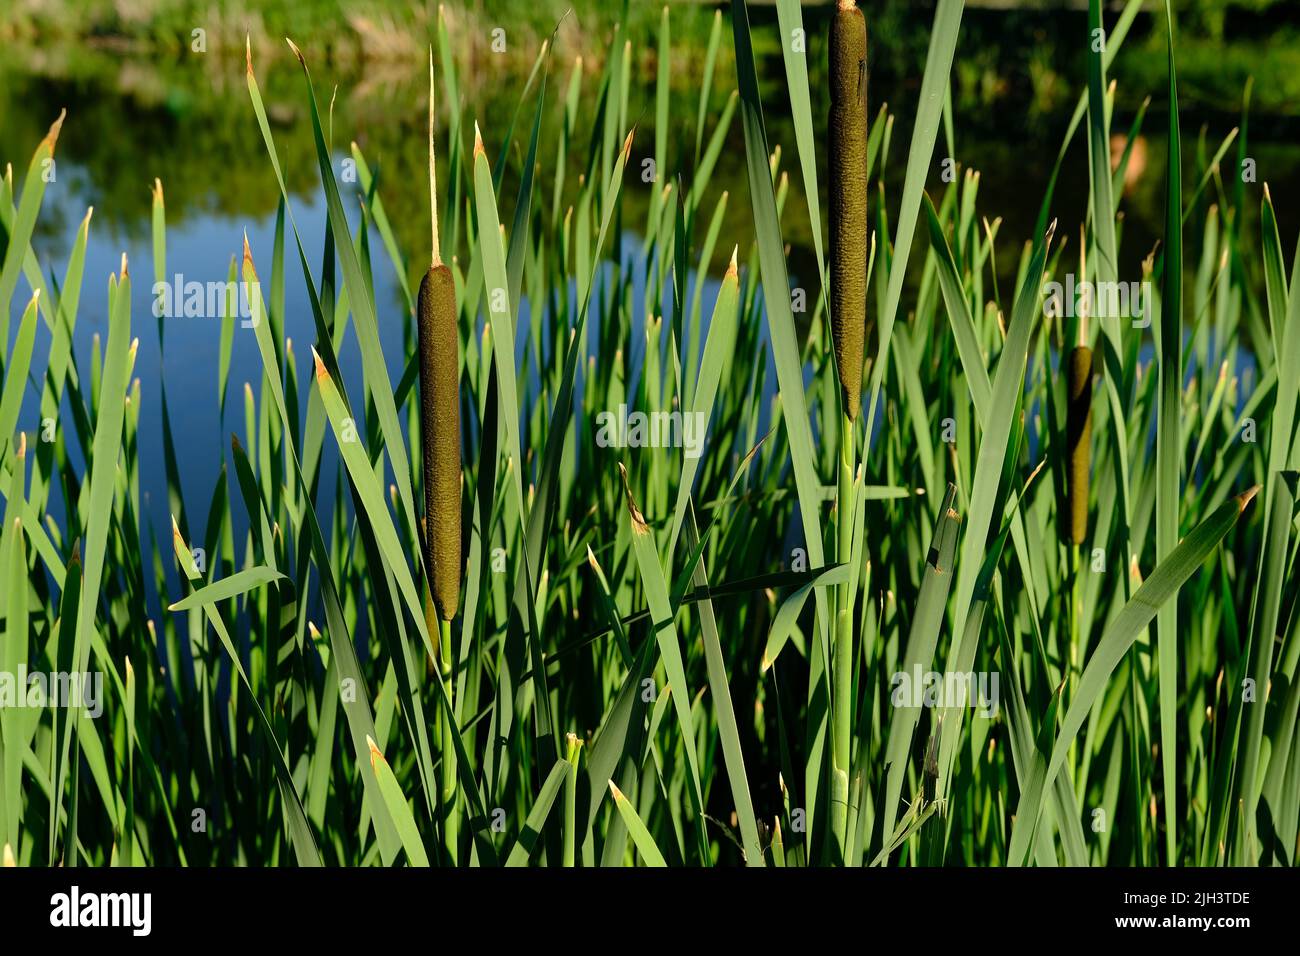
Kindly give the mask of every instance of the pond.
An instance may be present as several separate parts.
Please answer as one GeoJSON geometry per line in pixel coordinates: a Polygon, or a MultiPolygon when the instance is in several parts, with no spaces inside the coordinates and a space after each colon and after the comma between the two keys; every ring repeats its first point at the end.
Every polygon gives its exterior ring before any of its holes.
{"type": "MultiPolygon", "coordinates": [[[[106,280],[126,253],[134,280],[133,330],[140,340],[135,370],[142,387],[140,458],[144,507],[156,532],[167,532],[162,395],[181,467],[183,499],[196,509],[209,500],[229,444],[213,436],[243,429],[244,383],[260,381],[261,364],[252,335],[236,333],[224,412],[215,401],[221,324],[211,316],[165,318],[165,351],[153,313],[150,213],[154,177],[164,185],[167,228],[166,274],[172,282],[223,283],[246,234],[259,262],[267,260],[274,240],[279,193],[248,99],[239,29],[232,25],[203,52],[161,52],[144,44],[77,38],[10,43],[0,73],[0,141],[20,180],[30,151],[61,108],[68,111],[35,240],[43,267],[61,277],[74,234],[88,207],[94,206],[75,349],[80,363],[89,360],[94,335],[105,333],[106,280]]],[[[943,189],[944,159],[981,172],[978,214],[1001,221],[994,268],[1005,301],[1023,245],[1029,238],[1083,79],[1084,59],[1072,53],[1087,23],[1078,11],[1010,15],[976,6],[966,13],[954,71],[952,151],[941,133],[929,192],[943,189]]],[[[402,250],[422,249],[427,229],[423,182],[426,73],[416,55],[360,60],[310,52],[318,96],[332,100],[335,165],[341,174],[353,139],[379,169],[380,187],[402,250]]],[[[1113,128],[1126,131],[1145,95],[1152,95],[1124,202],[1121,274],[1132,279],[1162,233],[1166,113],[1162,95],[1163,48],[1143,13],[1115,67],[1120,82],[1113,128]]],[[[318,260],[326,221],[299,68],[279,46],[263,36],[254,46],[258,75],[308,256],[318,260]]],[[[886,102],[897,116],[886,174],[887,203],[896,204],[931,14],[923,4],[873,20],[871,110],[886,102]]],[[[530,106],[515,112],[538,46],[517,39],[510,56],[475,55],[459,65],[466,116],[477,116],[494,165],[507,128],[518,119],[502,196],[514,197],[530,106]]],[[[751,11],[769,135],[791,176],[784,225],[793,282],[815,273],[774,10],[760,4],[751,11]]],[[[1243,89],[1227,69],[1213,88],[1199,78],[1193,41],[1182,118],[1187,182],[1238,123],[1243,89]]],[[[674,8],[669,149],[689,154],[712,11],[700,5],[674,8]]],[[[1294,118],[1276,104],[1251,110],[1248,153],[1276,198],[1300,193],[1300,154],[1294,118]]],[[[584,109],[593,108],[609,34],[607,23],[584,31],[580,15],[569,15],[556,37],[546,108],[556,113],[572,70],[581,70],[584,109]]],[[[732,193],[711,273],[719,276],[733,243],[744,253],[752,237],[740,120],[735,120],[713,176],[713,193],[732,193]]],[[[637,124],[633,168],[653,151],[657,57],[650,31],[632,51],[635,70],[628,111],[637,124]]],[[[382,343],[394,381],[401,375],[405,305],[391,263],[376,240],[372,248],[382,343]]],[[[1076,237],[1087,196],[1086,146],[1081,132],[1062,166],[1055,208],[1067,236],[1076,237]]],[[[308,371],[314,330],[300,271],[287,268],[285,335],[292,340],[299,382],[308,371]]],[[[824,9],[810,6],[805,15],[815,122],[824,115],[824,9]]],[[[635,258],[650,191],[629,177],[624,255],[635,258]]],[[[734,82],[726,14],[710,111],[715,118],[734,82]]],[[[1297,230],[1296,202],[1278,202],[1284,246],[1297,230]]],[[[360,377],[360,358],[353,339],[339,355],[345,377],[360,377]]],[[[544,166],[554,157],[553,123],[545,123],[540,155],[544,166]]],[[[29,394],[21,427],[35,431],[36,395],[29,394]]],[[[584,155],[586,126],[580,121],[571,155],[584,155]]],[[[344,183],[349,218],[356,225],[359,205],[344,183]]],[[[1187,236],[1188,258],[1199,255],[1199,236],[1187,236]]],[[[27,303],[25,285],[20,285],[15,311],[27,303]]],[[[1211,201],[1218,183],[1212,182],[1199,201],[1211,201]]],[[[706,315],[716,281],[707,278],[706,315]]]]}

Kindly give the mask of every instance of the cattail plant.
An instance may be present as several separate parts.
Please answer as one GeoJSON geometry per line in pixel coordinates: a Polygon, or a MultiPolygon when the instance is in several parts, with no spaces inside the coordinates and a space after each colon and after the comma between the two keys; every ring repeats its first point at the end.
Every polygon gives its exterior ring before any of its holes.
{"type": "MultiPolygon", "coordinates": [[[[1067,391],[1066,442],[1067,467],[1066,482],[1066,510],[1062,518],[1063,532],[1070,549],[1072,585],[1070,592],[1069,622],[1070,628],[1069,657],[1072,677],[1077,677],[1081,607],[1079,550],[1087,538],[1091,431],[1092,418],[1091,401],[1092,350],[1088,345],[1088,315],[1091,304],[1085,294],[1079,305],[1075,344],[1065,358],[1067,391]]],[[[1080,264],[1080,279],[1087,280],[1086,240],[1081,227],[1080,264]]]]}
{"type": "MultiPolygon", "coordinates": [[[[449,701],[452,693],[450,623],[457,613],[462,570],[461,529],[461,459],[459,413],[459,348],[456,295],[453,274],[441,259],[438,228],[434,136],[434,68],[430,49],[428,134],[431,219],[431,263],[419,288],[417,311],[422,454],[425,503],[424,561],[429,588],[425,611],[431,638],[437,633],[440,674],[449,701]]],[[[451,803],[455,793],[455,762],[451,735],[456,731],[443,714],[442,790],[444,802],[451,803]]],[[[455,854],[454,813],[447,807],[447,837],[449,853],[455,854]]]]}
{"type": "MultiPolygon", "coordinates": [[[[838,561],[849,562],[852,545],[853,479],[855,463],[854,426],[860,407],[866,315],[867,254],[867,43],[865,19],[853,0],[840,0],[831,22],[829,42],[830,77],[829,148],[830,184],[830,316],[842,405],[838,498],[838,561]]],[[[842,851],[846,848],[853,650],[852,615],[852,584],[846,583],[839,587],[836,623],[832,743],[832,830],[842,851]]]]}

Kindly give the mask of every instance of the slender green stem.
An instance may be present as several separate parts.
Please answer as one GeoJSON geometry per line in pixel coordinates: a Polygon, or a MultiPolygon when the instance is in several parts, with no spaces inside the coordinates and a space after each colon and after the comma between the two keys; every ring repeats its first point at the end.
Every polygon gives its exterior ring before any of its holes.
{"type": "MultiPolygon", "coordinates": [[[[842,856],[847,850],[848,786],[851,754],[850,735],[852,704],[853,629],[850,611],[853,583],[847,582],[839,587],[835,630],[833,714],[833,747],[832,830],[842,856]]],[[[837,507],[837,561],[845,563],[851,560],[853,521],[853,477],[855,457],[853,421],[845,413],[841,418],[840,456],[837,507]]]]}
{"type": "Polygon", "coordinates": [[[566,758],[571,767],[571,771],[566,778],[563,835],[563,866],[569,868],[575,867],[576,833],[576,810],[579,752],[583,742],[574,734],[569,732],[566,736],[567,749],[566,758]]]}
{"type": "MultiPolygon", "coordinates": [[[[444,713],[442,723],[442,757],[440,766],[441,772],[442,801],[445,808],[444,831],[448,853],[454,863],[457,858],[458,818],[457,795],[457,767],[453,736],[458,731],[444,713]]],[[[451,634],[451,622],[443,619],[440,623],[440,641],[439,654],[440,676],[448,701],[452,701],[451,634]]]]}
{"type": "MultiPolygon", "coordinates": [[[[1062,702],[1063,708],[1069,703],[1078,677],[1080,609],[1081,594],[1080,581],[1080,550],[1078,544],[1072,544],[1070,550],[1070,588],[1068,594],[1069,607],[1068,612],[1069,636],[1068,657],[1063,668],[1065,685],[1062,702]]],[[[1072,769],[1077,770],[1077,746],[1072,743],[1069,761],[1072,769]]]]}

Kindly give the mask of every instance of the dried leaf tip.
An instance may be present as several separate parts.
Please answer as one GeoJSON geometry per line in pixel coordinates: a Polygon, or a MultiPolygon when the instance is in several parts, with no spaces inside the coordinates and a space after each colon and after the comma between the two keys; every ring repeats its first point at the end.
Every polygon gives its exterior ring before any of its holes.
{"type": "Polygon", "coordinates": [[[43,146],[47,145],[52,156],[55,149],[62,125],[66,116],[66,109],[61,109],[59,115],[49,128],[47,134],[42,143],[43,146]]]}
{"type": "Polygon", "coordinates": [[[153,188],[152,193],[153,201],[159,205],[165,205],[163,188],[160,177],[155,177],[153,184],[153,188]]]}
{"type": "Polygon", "coordinates": [[[637,505],[630,488],[627,471],[621,461],[618,465],[624,489],[633,532],[639,535],[649,534],[649,528],[642,513],[637,505]]]}
{"type": "Polygon", "coordinates": [[[1238,504],[1239,514],[1244,511],[1251,501],[1261,489],[1261,485],[1256,484],[1235,498],[1238,504]]]}
{"type": "Polygon", "coordinates": [[[123,282],[129,278],[128,259],[126,252],[122,252],[120,266],[120,278],[123,282]]]}
{"type": "Polygon", "coordinates": [[[636,129],[634,125],[629,131],[625,140],[622,151],[625,162],[630,155],[630,154],[636,129]]]}
{"type": "Polygon", "coordinates": [[[838,9],[843,11],[852,9],[856,7],[856,0],[837,0],[838,9]]]}
{"type": "Polygon", "coordinates": [[[431,268],[442,266],[437,213],[436,167],[435,150],[435,77],[432,44],[429,48],[429,90],[428,113],[428,160],[431,218],[431,268]]]}
{"type": "Polygon", "coordinates": [[[246,77],[252,78],[254,74],[251,57],[251,35],[246,32],[246,77]]]}
{"type": "Polygon", "coordinates": [[[314,346],[311,350],[314,362],[315,371],[318,381],[329,379],[329,374],[314,346]]]}
{"type": "Polygon", "coordinates": [[[6,868],[16,868],[17,864],[13,849],[9,843],[5,843],[3,850],[3,861],[2,866],[6,868]]]}
{"type": "Polygon", "coordinates": [[[290,39],[286,36],[285,40],[300,63],[302,65],[306,68],[305,59],[299,47],[290,39]]]}
{"type": "Polygon", "coordinates": [[[366,738],[372,769],[376,766],[376,760],[387,763],[384,757],[374,741],[368,734],[366,738]]]}
{"type": "Polygon", "coordinates": [[[625,801],[626,797],[611,778],[608,782],[612,795],[616,801],[625,801]]]}
{"type": "Polygon", "coordinates": [[[481,136],[481,130],[476,119],[474,129],[475,133],[474,154],[476,158],[480,155],[484,155],[485,152],[481,136]]]}
{"type": "Polygon", "coordinates": [[[16,453],[16,458],[20,459],[25,459],[27,447],[27,441],[26,432],[19,432],[18,437],[18,441],[16,453]]]}
{"type": "Polygon", "coordinates": [[[245,267],[249,268],[253,268],[253,264],[250,246],[246,230],[243,235],[243,250],[242,254],[245,267]]]}
{"type": "Polygon", "coordinates": [[[724,278],[733,278],[737,276],[738,272],[738,246],[735,246],[728,265],[724,278]]]}

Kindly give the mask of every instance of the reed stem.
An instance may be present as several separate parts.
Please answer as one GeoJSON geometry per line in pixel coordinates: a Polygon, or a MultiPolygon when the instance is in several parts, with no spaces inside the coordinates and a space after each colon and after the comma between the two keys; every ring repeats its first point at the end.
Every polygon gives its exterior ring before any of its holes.
{"type": "MultiPolygon", "coordinates": [[[[852,711],[853,629],[852,616],[849,612],[854,584],[851,579],[837,588],[837,610],[835,630],[833,717],[833,786],[832,829],[842,857],[847,853],[848,784],[851,756],[851,725],[852,711]]],[[[839,477],[837,499],[837,561],[843,565],[851,562],[853,527],[853,477],[855,466],[854,425],[848,414],[841,415],[839,477]]]]}
{"type": "MultiPolygon", "coordinates": [[[[459,810],[457,798],[457,762],[453,735],[458,732],[453,721],[445,711],[442,716],[442,756],[440,766],[442,801],[445,808],[444,832],[448,852],[454,864],[457,857],[459,810]]],[[[451,659],[451,621],[442,620],[440,630],[440,674],[447,700],[451,706],[453,690],[451,659]]]]}

